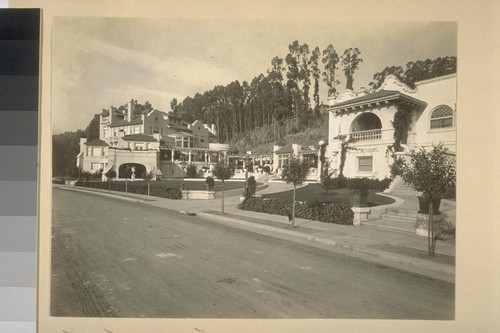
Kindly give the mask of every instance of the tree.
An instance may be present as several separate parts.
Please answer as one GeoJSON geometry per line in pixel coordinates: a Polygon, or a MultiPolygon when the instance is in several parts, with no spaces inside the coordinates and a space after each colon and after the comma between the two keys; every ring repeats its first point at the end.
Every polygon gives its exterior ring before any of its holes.
{"type": "Polygon", "coordinates": [[[346,79],[346,89],[353,90],[354,73],[359,67],[363,60],[360,56],[361,52],[356,48],[350,48],[345,50],[341,58],[341,62],[346,79]]]}
{"type": "Polygon", "coordinates": [[[115,170],[113,166],[112,168],[105,173],[105,175],[108,181],[108,190],[110,191],[111,184],[111,180],[115,178],[117,175],[116,171],[115,170]]]}
{"type": "Polygon", "coordinates": [[[156,171],[153,169],[148,172],[144,173],[142,176],[143,180],[147,182],[148,188],[147,193],[148,199],[149,201],[150,193],[150,182],[154,179],[156,178],[156,171]]]}
{"type": "Polygon", "coordinates": [[[85,130],[85,137],[87,138],[87,142],[89,142],[95,139],[98,139],[99,137],[100,118],[99,114],[95,114],[94,116],[85,130]]]}
{"type": "Polygon", "coordinates": [[[350,149],[356,149],[349,146],[352,143],[356,140],[351,137],[348,139],[346,135],[340,135],[334,138],[340,140],[341,150],[340,162],[339,169],[339,178],[344,177],[343,174],[343,169],[345,165],[345,161],[347,156],[347,151],[350,149]]]}
{"type": "Polygon", "coordinates": [[[293,190],[292,213],[292,225],[295,229],[296,226],[295,221],[295,205],[296,191],[296,187],[302,185],[306,179],[309,171],[309,162],[306,160],[302,160],[294,156],[289,159],[288,163],[283,167],[282,178],[287,184],[293,184],[294,188],[293,190]]]}
{"type": "Polygon", "coordinates": [[[384,81],[387,76],[392,75],[396,76],[400,81],[404,82],[404,71],[402,67],[400,66],[393,66],[389,67],[385,67],[381,72],[378,72],[373,75],[373,79],[369,84],[370,88],[372,89],[376,89],[380,87],[384,81]]]}
{"type": "Polygon", "coordinates": [[[323,56],[322,61],[324,66],[323,79],[326,84],[328,88],[328,96],[334,96],[336,93],[336,85],[340,82],[336,78],[337,65],[339,61],[339,57],[333,46],[330,44],[323,52],[323,56]]]}
{"type": "Polygon", "coordinates": [[[320,69],[319,68],[319,60],[321,53],[320,49],[317,46],[312,52],[311,59],[310,57],[311,67],[311,72],[314,82],[313,98],[314,102],[314,109],[318,109],[320,104],[319,93],[319,81],[321,73],[320,69]]]}
{"type": "Polygon", "coordinates": [[[321,185],[326,192],[326,196],[330,194],[330,190],[336,188],[338,184],[338,182],[336,178],[335,177],[335,171],[329,171],[329,164],[330,163],[326,162],[326,165],[322,168],[323,170],[320,177],[321,185]]]}
{"type": "Polygon", "coordinates": [[[214,176],[222,181],[222,195],[221,202],[222,210],[222,214],[224,214],[224,180],[231,178],[234,174],[234,168],[233,168],[229,165],[228,165],[226,161],[220,161],[215,165],[213,170],[212,172],[214,176]]]}
{"type": "Polygon", "coordinates": [[[453,161],[447,157],[447,148],[443,148],[442,143],[434,147],[430,152],[422,148],[418,151],[412,150],[410,156],[410,162],[403,161],[401,167],[401,174],[404,182],[417,191],[422,192],[424,196],[428,199],[429,205],[428,232],[428,250],[429,256],[435,256],[436,241],[437,237],[434,224],[433,216],[434,212],[433,201],[441,198],[448,193],[454,191],[456,184],[456,173],[453,161]]]}
{"type": "Polygon", "coordinates": [[[126,182],[125,187],[126,191],[125,191],[128,196],[128,179],[131,178],[132,173],[132,169],[130,165],[126,165],[125,168],[124,167],[122,171],[123,175],[122,176],[124,177],[126,182]]]}
{"type": "Polygon", "coordinates": [[[178,114],[178,102],[176,98],[174,97],[171,101],[170,103],[170,107],[173,113],[173,114],[177,116],[178,114]]]}

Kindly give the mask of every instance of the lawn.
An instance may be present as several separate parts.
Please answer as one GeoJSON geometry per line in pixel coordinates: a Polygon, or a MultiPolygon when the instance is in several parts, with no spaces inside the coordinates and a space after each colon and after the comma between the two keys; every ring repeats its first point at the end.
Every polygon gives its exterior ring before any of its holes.
{"type": "MultiPolygon", "coordinates": [[[[176,188],[180,188],[182,183],[182,179],[170,179],[166,180],[150,181],[150,187],[161,187],[176,188]]],[[[186,179],[184,182],[184,190],[206,190],[205,184],[205,180],[203,179],[196,180],[192,179],[186,179]]],[[[224,186],[224,190],[242,189],[246,186],[244,180],[240,181],[225,181],[224,186]]],[[[147,187],[147,182],[142,180],[138,180],[131,182],[130,180],[127,184],[142,185],[146,185],[147,187]]],[[[215,184],[215,191],[222,191],[222,182],[216,179],[215,184]]],[[[118,183],[125,184],[125,181],[113,181],[114,183],[118,183]]]]}
{"type": "MultiPolygon", "coordinates": [[[[318,184],[307,184],[307,185],[296,190],[296,200],[299,201],[310,202],[314,201],[323,202],[343,202],[350,205],[350,198],[351,190],[347,189],[340,189],[330,190],[329,194],[318,184]]],[[[369,194],[367,200],[368,207],[391,204],[395,202],[395,200],[385,196],[377,194],[378,190],[369,190],[369,194]]],[[[292,200],[293,196],[293,190],[263,195],[263,197],[272,198],[277,198],[285,200],[292,200]]]]}

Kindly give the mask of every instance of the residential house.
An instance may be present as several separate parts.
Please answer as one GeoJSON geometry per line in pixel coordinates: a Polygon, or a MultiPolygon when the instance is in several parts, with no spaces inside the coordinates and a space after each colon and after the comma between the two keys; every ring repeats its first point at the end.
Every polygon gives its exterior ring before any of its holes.
{"type": "Polygon", "coordinates": [[[448,148],[453,156],[456,151],[456,75],[452,74],[415,83],[417,87],[413,89],[402,83],[395,76],[389,75],[377,91],[368,91],[362,88],[358,91],[346,90],[339,95],[329,99],[330,104],[329,113],[329,133],[327,153],[331,167],[338,170],[341,162],[342,141],[352,140],[347,146],[345,165],[342,173],[347,177],[365,177],[382,179],[390,176],[390,167],[397,155],[407,155],[410,150],[419,147],[429,148],[437,144],[441,144],[448,148]],[[409,126],[403,130],[399,138],[401,145],[401,149],[397,149],[395,130],[392,126],[397,112],[408,114],[409,126]]]}

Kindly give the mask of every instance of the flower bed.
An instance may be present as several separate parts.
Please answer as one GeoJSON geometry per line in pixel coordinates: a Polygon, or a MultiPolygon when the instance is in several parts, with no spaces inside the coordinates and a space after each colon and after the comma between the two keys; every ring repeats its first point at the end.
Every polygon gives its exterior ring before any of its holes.
{"type": "MultiPolygon", "coordinates": [[[[296,203],[296,217],[301,218],[329,223],[348,225],[352,225],[354,214],[349,205],[344,203],[322,203],[315,201],[311,202],[305,203],[300,202],[296,203]]],[[[251,197],[246,199],[238,205],[238,209],[279,215],[288,216],[292,210],[292,204],[288,199],[288,201],[272,198],[251,197]]]]}

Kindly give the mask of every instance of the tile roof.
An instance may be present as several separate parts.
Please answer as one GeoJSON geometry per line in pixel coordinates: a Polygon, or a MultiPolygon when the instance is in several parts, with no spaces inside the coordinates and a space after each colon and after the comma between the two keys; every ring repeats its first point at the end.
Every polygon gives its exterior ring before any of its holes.
{"type": "Polygon", "coordinates": [[[194,137],[196,136],[186,132],[176,132],[174,133],[169,134],[166,136],[173,137],[194,137]]]}
{"type": "Polygon", "coordinates": [[[368,103],[384,101],[405,101],[403,102],[426,107],[427,103],[412,97],[404,94],[399,91],[391,90],[387,90],[381,89],[381,90],[358,97],[332,105],[329,110],[331,111],[335,110],[339,110],[343,109],[348,106],[361,105],[368,103]]]}
{"type": "Polygon", "coordinates": [[[339,103],[332,106],[332,107],[336,107],[341,106],[367,101],[375,99],[391,97],[400,95],[400,91],[388,90],[382,90],[384,89],[371,93],[345,101],[339,103]]]}
{"type": "Polygon", "coordinates": [[[293,153],[293,149],[291,144],[288,144],[280,148],[276,151],[275,152],[276,154],[280,154],[293,153]]]}
{"type": "Polygon", "coordinates": [[[104,141],[100,139],[95,139],[85,143],[86,146],[101,147],[108,147],[108,144],[104,141]]]}
{"type": "Polygon", "coordinates": [[[125,135],[123,138],[123,140],[128,141],[134,141],[153,142],[157,142],[159,141],[152,136],[151,136],[143,134],[133,134],[129,135],[125,135]]]}
{"type": "Polygon", "coordinates": [[[129,122],[126,120],[120,120],[109,125],[110,127],[114,127],[131,125],[135,125],[142,124],[143,122],[141,117],[138,117],[129,122]]]}

